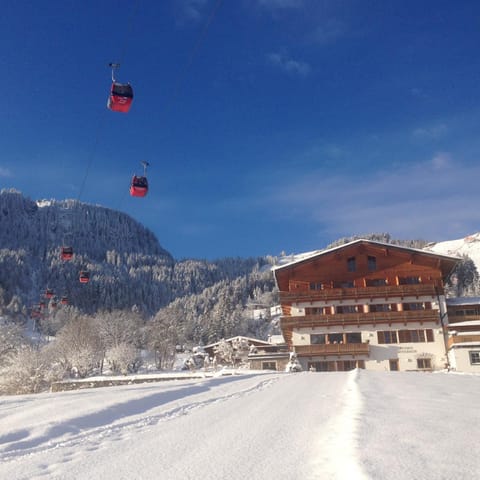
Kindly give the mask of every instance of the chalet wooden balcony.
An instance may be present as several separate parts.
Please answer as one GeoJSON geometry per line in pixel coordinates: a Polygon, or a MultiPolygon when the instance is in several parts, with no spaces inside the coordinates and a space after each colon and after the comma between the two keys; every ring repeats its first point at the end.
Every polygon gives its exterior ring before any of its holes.
{"type": "Polygon", "coordinates": [[[309,328],[335,326],[340,326],[390,324],[406,324],[414,322],[432,322],[439,323],[439,314],[438,310],[409,310],[411,311],[388,312],[352,313],[344,314],[322,315],[288,316],[281,317],[280,324],[282,330],[296,328],[309,328]]]}
{"type": "Polygon", "coordinates": [[[409,297],[430,296],[435,299],[437,295],[435,284],[418,284],[414,285],[385,286],[377,287],[332,288],[330,289],[316,290],[280,291],[280,303],[307,302],[329,301],[383,298],[388,299],[392,297],[409,297]]]}
{"type": "Polygon", "coordinates": [[[448,309],[447,311],[448,315],[449,323],[452,324],[460,322],[463,322],[476,320],[480,320],[480,315],[476,314],[466,315],[465,314],[459,315],[455,315],[454,313],[448,312],[448,309]]]}
{"type": "Polygon", "coordinates": [[[368,343],[348,343],[346,344],[326,344],[304,345],[294,347],[298,356],[319,356],[342,355],[369,355],[370,351],[370,347],[368,343]]]}
{"type": "Polygon", "coordinates": [[[480,342],[480,335],[456,335],[458,336],[453,336],[448,339],[448,348],[451,348],[452,346],[464,343],[480,342]]]}

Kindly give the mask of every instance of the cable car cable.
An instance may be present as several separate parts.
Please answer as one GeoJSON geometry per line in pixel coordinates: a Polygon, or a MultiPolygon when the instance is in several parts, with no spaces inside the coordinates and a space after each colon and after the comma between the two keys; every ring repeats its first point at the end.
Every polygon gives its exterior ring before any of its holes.
{"type": "Polygon", "coordinates": [[[217,0],[208,17],[191,51],[186,63],[181,71],[177,80],[174,86],[173,95],[171,96],[170,107],[170,112],[179,94],[181,85],[187,76],[187,74],[199,50],[202,43],[206,37],[208,30],[214,19],[221,5],[223,0],[217,0]]]}

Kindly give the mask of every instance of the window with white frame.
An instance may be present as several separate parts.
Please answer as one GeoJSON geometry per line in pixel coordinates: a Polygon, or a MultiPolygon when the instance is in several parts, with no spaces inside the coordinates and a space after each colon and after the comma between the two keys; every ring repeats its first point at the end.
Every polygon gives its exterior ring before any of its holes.
{"type": "Polygon", "coordinates": [[[480,351],[470,351],[469,353],[470,359],[470,363],[473,365],[480,365],[480,351]]]}
{"type": "Polygon", "coordinates": [[[429,358],[418,358],[417,361],[417,368],[420,369],[430,369],[432,368],[431,363],[431,359],[429,358]]]}

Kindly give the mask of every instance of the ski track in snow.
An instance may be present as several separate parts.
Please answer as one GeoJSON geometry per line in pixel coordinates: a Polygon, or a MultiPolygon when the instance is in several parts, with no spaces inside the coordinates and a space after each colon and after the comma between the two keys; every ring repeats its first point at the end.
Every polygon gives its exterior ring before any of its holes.
{"type": "MultiPolygon", "coordinates": [[[[21,430],[0,437],[0,462],[6,462],[26,456],[38,454],[61,447],[70,447],[87,443],[98,444],[108,439],[115,440],[120,436],[133,430],[138,431],[168,420],[184,415],[213,403],[223,402],[241,397],[268,388],[279,378],[270,378],[245,389],[231,393],[223,394],[203,400],[187,402],[156,414],[144,416],[140,418],[131,420],[116,420],[123,417],[123,411],[131,412],[135,400],[110,406],[111,415],[106,418],[105,411],[96,412],[90,415],[67,420],[52,427],[41,436],[28,440],[22,440],[23,437],[29,434],[29,430],[21,430]],[[71,435],[67,440],[60,440],[65,435],[71,435]],[[96,422],[104,423],[96,426],[96,422]],[[4,445],[2,454],[2,444],[4,445]]],[[[165,403],[176,400],[178,389],[160,394],[167,396],[159,403],[165,403]]],[[[198,384],[198,393],[210,389],[215,379],[206,385],[198,384]]],[[[221,378],[218,383],[220,384],[231,379],[221,378]]],[[[138,402],[145,405],[145,400],[143,396],[138,402]]],[[[147,409],[143,408],[137,412],[140,414],[147,409]]],[[[196,388],[188,385],[189,390],[196,388]]],[[[97,448],[92,444],[92,449],[97,448]]],[[[180,398],[177,403],[184,399],[180,398]]]]}
{"type": "Polygon", "coordinates": [[[348,373],[349,377],[341,396],[340,410],[335,412],[332,419],[325,427],[325,434],[317,443],[320,461],[313,463],[319,479],[356,480],[363,480],[367,479],[360,466],[357,453],[358,449],[358,438],[357,434],[358,420],[362,412],[362,401],[358,383],[359,370],[354,370],[348,373]]]}

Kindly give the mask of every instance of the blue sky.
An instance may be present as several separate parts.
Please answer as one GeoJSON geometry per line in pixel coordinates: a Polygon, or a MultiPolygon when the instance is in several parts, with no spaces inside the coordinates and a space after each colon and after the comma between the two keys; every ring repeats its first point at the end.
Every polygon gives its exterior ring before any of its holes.
{"type": "Polygon", "coordinates": [[[20,1],[3,4],[0,25],[2,100],[0,148],[0,188],[15,188],[32,199],[73,198],[126,212],[155,233],[161,244],[177,258],[213,258],[301,252],[322,248],[339,237],[385,231],[399,239],[453,240],[480,230],[480,102],[480,1],[302,0],[104,0],[20,1]],[[107,64],[113,60],[122,62],[116,79],[133,84],[136,98],[128,115],[109,111],[106,106],[111,74],[107,64]],[[143,199],[129,197],[128,188],[132,173],[141,173],[141,160],[149,161],[150,194],[143,199]]]}

